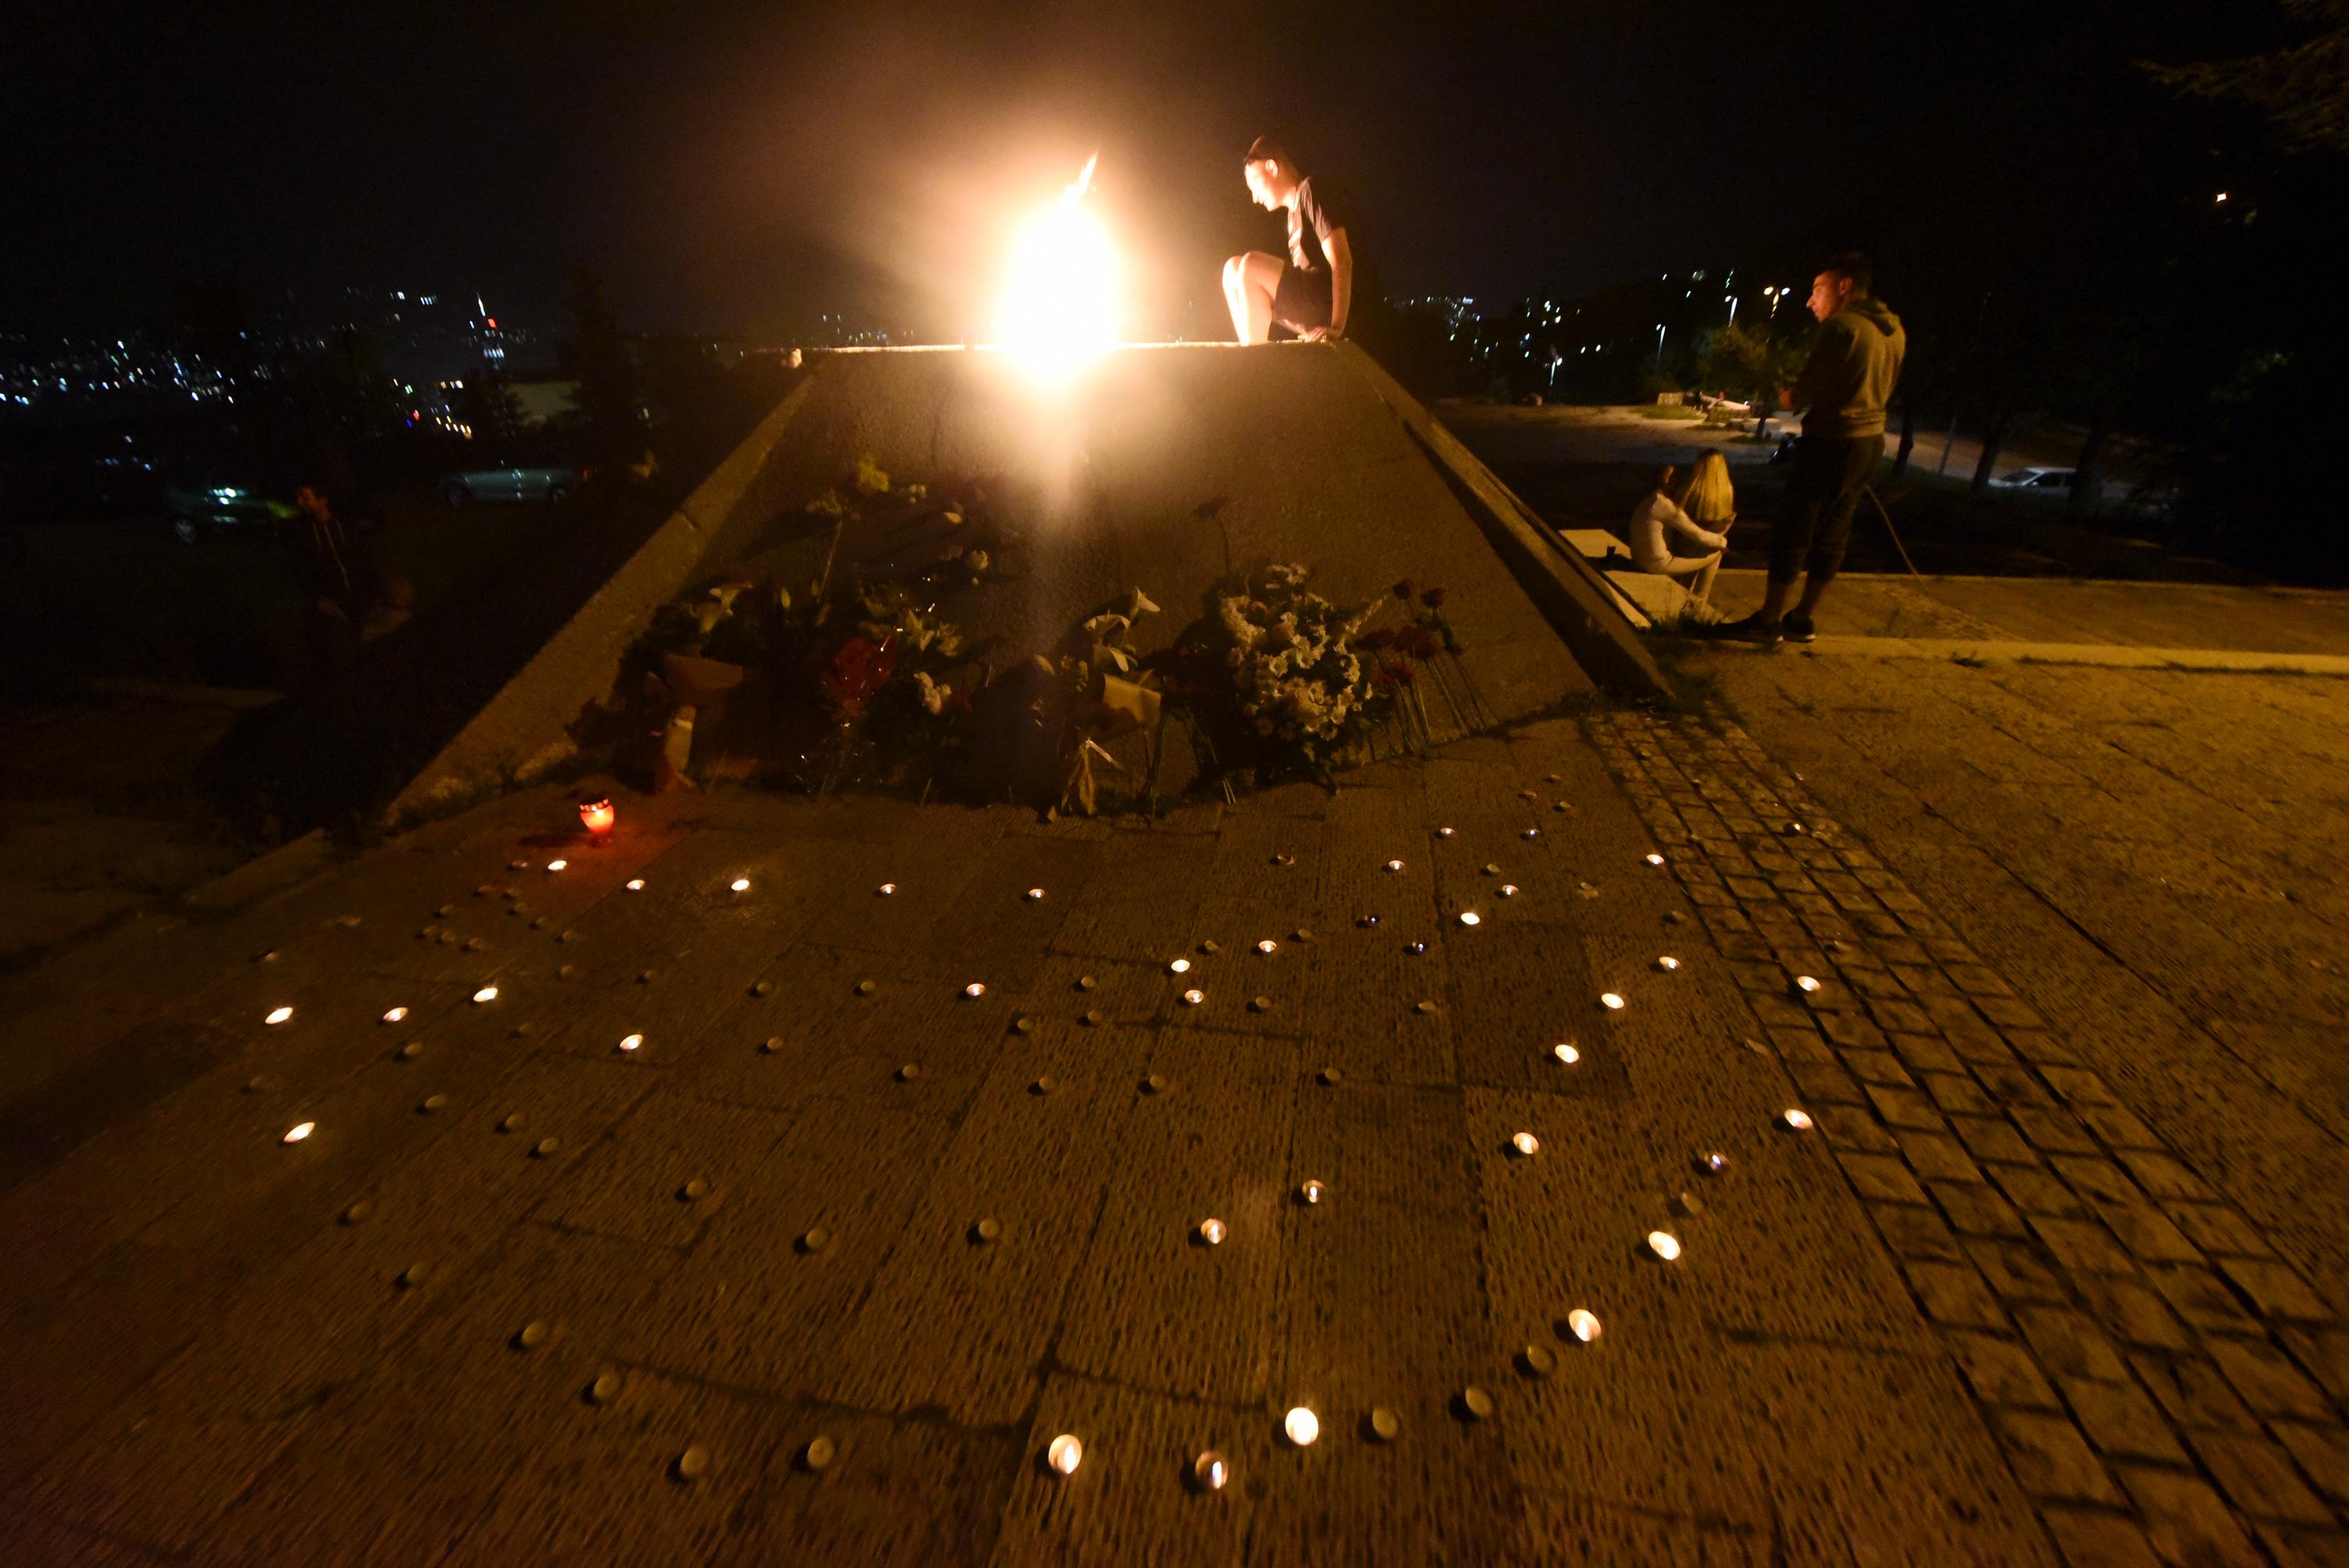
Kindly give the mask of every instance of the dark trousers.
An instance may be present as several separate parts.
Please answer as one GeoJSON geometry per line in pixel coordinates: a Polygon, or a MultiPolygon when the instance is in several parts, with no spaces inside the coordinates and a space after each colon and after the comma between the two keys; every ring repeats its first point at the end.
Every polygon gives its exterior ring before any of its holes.
{"type": "Polygon", "coordinates": [[[1882,452],[1881,434],[1853,438],[1805,435],[1797,439],[1783,510],[1771,536],[1768,578],[1773,584],[1791,583],[1806,569],[1815,583],[1825,583],[1840,571],[1860,493],[1882,452]]]}

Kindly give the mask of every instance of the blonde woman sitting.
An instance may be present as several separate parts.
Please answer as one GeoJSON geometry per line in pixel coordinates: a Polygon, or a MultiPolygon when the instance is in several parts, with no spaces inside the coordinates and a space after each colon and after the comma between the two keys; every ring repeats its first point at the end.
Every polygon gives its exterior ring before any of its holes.
{"type": "Polygon", "coordinates": [[[1710,614],[1708,596],[1727,544],[1726,531],[1734,520],[1734,498],[1727,464],[1722,453],[1709,450],[1695,459],[1683,477],[1671,464],[1660,469],[1654,488],[1635,511],[1629,529],[1633,563],[1641,571],[1682,579],[1693,611],[1701,616],[1710,614]]]}

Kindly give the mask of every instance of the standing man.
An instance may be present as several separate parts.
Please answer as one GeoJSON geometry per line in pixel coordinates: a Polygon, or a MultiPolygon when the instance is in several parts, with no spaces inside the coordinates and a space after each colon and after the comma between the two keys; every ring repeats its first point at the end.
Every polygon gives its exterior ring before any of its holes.
{"type": "Polygon", "coordinates": [[[1301,174],[1282,144],[1261,136],[1248,148],[1243,174],[1254,201],[1268,211],[1288,210],[1288,261],[1254,251],[1229,258],[1223,269],[1223,284],[1238,342],[1244,346],[1267,343],[1274,323],[1309,342],[1342,336],[1350,314],[1355,264],[1342,208],[1315,191],[1312,180],[1301,174]]]}
{"type": "Polygon", "coordinates": [[[1813,613],[1841,565],[1859,495],[1882,452],[1887,404],[1896,384],[1905,352],[1905,334],[1898,317],[1872,295],[1872,266],[1865,257],[1848,253],[1829,261],[1815,278],[1808,306],[1822,324],[1809,357],[1792,389],[1779,394],[1781,407],[1803,411],[1803,422],[1782,511],[1771,536],[1767,585],[1762,608],[1723,630],[1771,646],[1784,639],[1807,644],[1816,638],[1813,613]],[[1791,614],[1785,607],[1798,572],[1806,573],[1803,594],[1791,614]]]}

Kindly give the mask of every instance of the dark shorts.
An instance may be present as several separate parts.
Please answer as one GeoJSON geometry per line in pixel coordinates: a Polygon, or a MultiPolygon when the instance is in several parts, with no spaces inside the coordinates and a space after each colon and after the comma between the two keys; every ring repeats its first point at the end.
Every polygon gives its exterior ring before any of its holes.
{"type": "Polygon", "coordinates": [[[1881,435],[1853,438],[1804,436],[1796,441],[1784,506],[1770,538],[1768,578],[1774,583],[1790,583],[1804,571],[1821,583],[1830,580],[1841,567],[1861,492],[1883,451],[1881,435]]]}
{"type": "Polygon", "coordinates": [[[1275,323],[1298,335],[1330,325],[1332,311],[1332,279],[1327,271],[1307,271],[1285,263],[1273,304],[1272,316],[1275,323]]]}

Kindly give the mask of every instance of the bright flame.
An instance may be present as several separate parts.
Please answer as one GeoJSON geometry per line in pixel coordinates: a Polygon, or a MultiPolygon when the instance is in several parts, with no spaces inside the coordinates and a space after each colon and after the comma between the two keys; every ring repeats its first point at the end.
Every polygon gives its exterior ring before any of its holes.
{"type": "Polygon", "coordinates": [[[1118,257],[1104,228],[1082,205],[1099,156],[1095,153],[1053,206],[1025,223],[1015,240],[999,324],[1003,341],[1031,370],[1051,378],[1065,377],[1113,347],[1117,341],[1118,257]]]}

